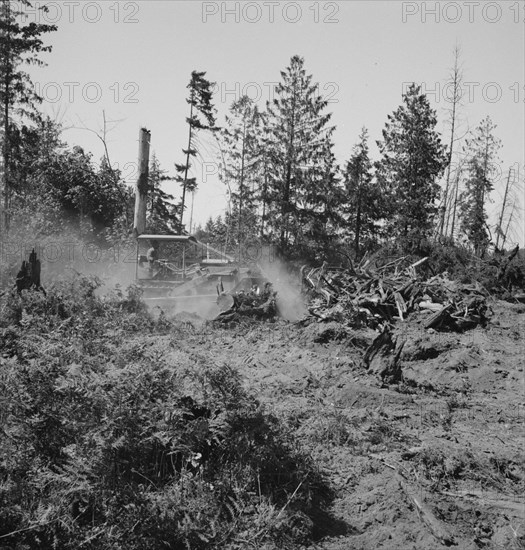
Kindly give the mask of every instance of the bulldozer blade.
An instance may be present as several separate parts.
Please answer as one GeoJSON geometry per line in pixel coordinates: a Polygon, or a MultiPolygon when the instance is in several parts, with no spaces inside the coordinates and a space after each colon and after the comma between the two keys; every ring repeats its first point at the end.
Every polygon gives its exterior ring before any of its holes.
{"type": "Polygon", "coordinates": [[[217,298],[216,302],[218,306],[221,313],[227,311],[233,307],[235,303],[235,301],[232,295],[231,294],[221,293],[217,298]]]}

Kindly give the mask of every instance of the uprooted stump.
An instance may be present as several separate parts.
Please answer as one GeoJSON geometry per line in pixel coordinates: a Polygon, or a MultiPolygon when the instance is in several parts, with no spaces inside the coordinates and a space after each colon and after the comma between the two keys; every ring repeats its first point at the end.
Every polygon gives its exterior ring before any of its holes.
{"type": "Polygon", "coordinates": [[[275,317],[277,313],[276,300],[276,294],[278,293],[272,291],[261,297],[265,301],[259,305],[253,305],[254,301],[239,299],[236,295],[234,298],[234,303],[231,308],[219,314],[213,321],[225,323],[240,321],[243,317],[251,317],[262,320],[263,319],[270,319],[275,317]]]}
{"type": "Polygon", "coordinates": [[[404,339],[393,338],[389,325],[385,325],[381,334],[377,336],[365,353],[363,360],[364,366],[372,373],[380,377],[386,383],[395,383],[400,381],[402,377],[402,373],[400,359],[405,343],[404,339]]]}

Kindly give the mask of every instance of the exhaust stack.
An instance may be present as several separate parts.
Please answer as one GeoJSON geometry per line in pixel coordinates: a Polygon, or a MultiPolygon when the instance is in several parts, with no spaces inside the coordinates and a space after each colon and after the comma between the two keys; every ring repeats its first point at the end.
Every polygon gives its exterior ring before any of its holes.
{"type": "Polygon", "coordinates": [[[146,210],[148,190],[149,158],[149,154],[151,137],[151,133],[145,128],[141,128],[139,135],[138,173],[135,190],[134,233],[136,237],[145,232],[146,223],[146,210]]]}

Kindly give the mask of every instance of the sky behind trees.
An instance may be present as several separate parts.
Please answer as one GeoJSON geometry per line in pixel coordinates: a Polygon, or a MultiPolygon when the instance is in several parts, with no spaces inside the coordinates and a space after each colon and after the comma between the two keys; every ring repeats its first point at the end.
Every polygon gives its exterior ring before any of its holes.
{"type": "MultiPolygon", "coordinates": [[[[220,126],[230,105],[244,93],[263,104],[273,97],[273,87],[294,54],[304,57],[306,70],[318,81],[333,114],[335,153],[340,166],[347,160],[363,126],[369,129],[372,159],[379,158],[375,141],[380,139],[387,117],[402,103],[402,94],[411,82],[422,85],[439,117],[444,142],[448,144],[446,81],[454,61],[453,50],[456,44],[460,46],[464,79],[459,135],[476,127],[487,114],[497,126],[495,133],[502,141],[500,181],[495,182],[494,199],[503,194],[507,169],[513,165],[523,181],[524,164],[525,2],[398,2],[366,1],[322,2],[273,2],[119,1],[106,0],[99,2],[47,2],[50,11],[45,15],[28,14],[29,19],[58,24],[58,31],[47,38],[54,51],[43,57],[49,67],[31,69],[31,74],[45,100],[43,110],[70,128],[63,134],[69,143],[82,145],[98,159],[104,154],[101,142],[92,131],[102,131],[103,110],[108,121],[107,138],[111,159],[120,167],[130,183],[134,180],[139,128],[144,125],[153,133],[151,146],[162,166],[172,175],[186,141],[187,87],[192,70],[206,71],[206,78],[217,83],[215,97],[220,126]]],[[[201,222],[224,211],[227,191],[216,175],[213,140],[208,143],[209,159],[194,173],[201,181],[195,198],[194,221],[201,222]]],[[[179,196],[176,182],[169,182],[170,191],[179,196]]]]}

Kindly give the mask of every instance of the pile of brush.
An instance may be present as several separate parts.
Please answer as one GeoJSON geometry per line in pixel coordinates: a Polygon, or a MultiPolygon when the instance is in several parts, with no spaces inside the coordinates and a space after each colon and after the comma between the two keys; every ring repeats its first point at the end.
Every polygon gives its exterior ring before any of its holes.
{"type": "Polygon", "coordinates": [[[429,315],[424,324],[425,328],[461,331],[485,324],[487,320],[487,293],[479,284],[469,285],[461,284],[450,280],[445,273],[425,280],[417,274],[417,268],[429,259],[423,258],[405,268],[401,268],[404,258],[400,258],[381,267],[373,267],[369,261],[349,269],[331,268],[325,263],[322,267],[311,269],[303,267],[301,271],[303,291],[309,299],[309,310],[312,315],[326,321],[336,321],[355,328],[365,326],[376,328],[386,322],[391,323],[397,319],[403,320],[412,313],[425,313],[429,315]]]}

